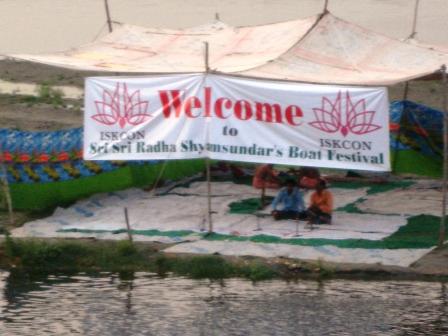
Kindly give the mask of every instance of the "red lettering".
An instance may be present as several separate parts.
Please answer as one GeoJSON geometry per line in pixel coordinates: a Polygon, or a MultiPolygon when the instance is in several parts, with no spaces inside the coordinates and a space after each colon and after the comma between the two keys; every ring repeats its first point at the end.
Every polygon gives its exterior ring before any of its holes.
{"type": "Polygon", "coordinates": [[[213,101],[212,98],[212,87],[204,87],[203,95],[199,96],[192,96],[184,98],[185,91],[181,90],[163,90],[159,91],[159,96],[162,106],[162,111],[165,118],[171,118],[169,117],[180,118],[182,113],[185,113],[185,117],[191,118],[212,117],[216,117],[220,119],[227,119],[233,117],[243,121],[254,119],[257,121],[269,123],[284,123],[294,126],[298,126],[302,124],[303,112],[299,106],[295,105],[288,105],[284,111],[280,104],[276,103],[250,101],[242,99],[235,102],[229,98],[225,97],[221,97],[213,101]]]}
{"type": "Polygon", "coordinates": [[[200,108],[202,107],[201,102],[196,96],[191,96],[186,99],[184,105],[185,114],[189,117],[192,118],[196,118],[200,116],[200,111],[197,115],[193,115],[192,110],[194,108],[200,108]]]}
{"type": "Polygon", "coordinates": [[[216,100],[214,108],[216,116],[219,118],[223,119],[227,119],[229,116],[230,115],[224,116],[223,111],[223,103],[225,109],[231,109],[233,104],[232,103],[230,99],[226,98],[220,98],[216,100]]]}
{"type": "Polygon", "coordinates": [[[256,108],[256,120],[258,121],[271,122],[282,123],[282,121],[281,108],[279,104],[275,104],[263,103],[256,102],[255,104],[256,108]],[[273,111],[274,109],[275,117],[275,122],[273,119],[273,111]]]}
{"type": "Polygon", "coordinates": [[[247,120],[251,118],[252,116],[252,110],[251,106],[249,102],[244,100],[240,100],[236,102],[234,108],[234,112],[236,117],[241,120],[247,120]],[[243,109],[244,111],[244,116],[243,113],[243,109]]]}
{"type": "Polygon", "coordinates": [[[303,117],[303,113],[299,106],[293,105],[291,105],[287,107],[285,111],[285,117],[287,122],[291,125],[295,126],[299,126],[301,123],[301,121],[297,122],[295,122],[294,118],[299,118],[303,117]]]}
{"type": "Polygon", "coordinates": [[[163,109],[163,113],[165,117],[166,118],[170,117],[171,113],[171,107],[174,106],[175,111],[175,115],[174,115],[177,119],[180,115],[181,111],[181,107],[180,90],[173,90],[169,91],[159,91],[159,95],[162,105],[163,109]],[[171,98],[170,96],[171,93],[171,98]]]}
{"type": "Polygon", "coordinates": [[[205,87],[205,117],[211,117],[210,109],[211,101],[211,87],[205,87]]]}

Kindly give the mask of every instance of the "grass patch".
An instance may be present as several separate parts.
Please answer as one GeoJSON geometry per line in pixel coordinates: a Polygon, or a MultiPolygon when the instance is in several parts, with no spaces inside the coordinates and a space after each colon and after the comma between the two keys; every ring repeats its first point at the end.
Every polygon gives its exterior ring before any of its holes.
{"type": "Polygon", "coordinates": [[[209,279],[221,279],[233,277],[243,277],[255,281],[271,279],[280,275],[280,273],[264,263],[258,260],[253,260],[250,262],[231,262],[220,256],[210,255],[175,258],[171,258],[161,255],[156,260],[158,274],[165,274],[169,272],[190,277],[196,279],[208,278],[209,279]]]}
{"type": "Polygon", "coordinates": [[[255,281],[269,279],[282,275],[260,261],[243,262],[239,261],[232,261],[217,255],[169,257],[161,253],[152,244],[133,244],[128,241],[121,241],[115,242],[97,241],[93,242],[85,241],[22,239],[14,239],[8,236],[2,246],[0,257],[2,267],[20,269],[32,272],[42,273],[55,272],[95,272],[99,271],[116,272],[130,272],[141,271],[154,272],[160,275],[173,274],[187,276],[196,279],[221,279],[233,277],[243,277],[255,281]]]}
{"type": "Polygon", "coordinates": [[[8,236],[5,241],[4,246],[4,254],[8,260],[16,266],[26,268],[48,270],[69,270],[78,271],[91,268],[94,269],[99,268],[114,271],[139,268],[145,265],[145,259],[143,254],[138,251],[134,245],[127,241],[121,241],[111,244],[98,244],[98,247],[94,245],[78,241],[45,241],[33,239],[22,240],[14,239],[8,236]]]}
{"type": "Polygon", "coordinates": [[[55,107],[65,107],[64,99],[64,95],[62,91],[54,88],[48,83],[41,83],[37,88],[37,96],[24,96],[21,98],[22,102],[27,103],[30,107],[36,104],[40,104],[40,103],[53,105],[55,107]]]}

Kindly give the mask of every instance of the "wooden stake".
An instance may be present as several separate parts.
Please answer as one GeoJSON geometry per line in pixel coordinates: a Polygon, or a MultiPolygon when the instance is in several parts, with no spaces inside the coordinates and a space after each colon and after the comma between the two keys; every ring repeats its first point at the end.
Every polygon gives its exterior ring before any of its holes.
{"type": "Polygon", "coordinates": [[[125,219],[127,230],[128,238],[131,243],[133,242],[132,231],[131,233],[131,228],[129,220],[128,211],[127,207],[124,208],[124,213],[125,219]]]}
{"type": "Polygon", "coordinates": [[[447,72],[446,65],[443,65],[441,69],[442,77],[442,95],[443,117],[443,137],[444,141],[443,160],[443,173],[442,196],[442,214],[439,233],[439,237],[438,246],[440,247],[444,244],[445,238],[445,223],[447,200],[447,191],[448,169],[448,107],[447,96],[448,92],[447,79],[447,72]]]}
{"type": "Polygon", "coordinates": [[[113,30],[113,28],[110,14],[108,0],[104,0],[105,8],[107,19],[108,29],[110,34],[113,30]]]}
{"type": "Polygon", "coordinates": [[[3,159],[4,155],[4,153],[1,147],[0,148],[0,162],[2,177],[0,183],[2,186],[3,192],[5,196],[6,204],[8,211],[10,224],[13,225],[14,223],[14,217],[12,203],[12,199],[10,191],[9,184],[7,178],[7,171],[6,166],[3,159]]]}
{"type": "MultiPolygon", "coordinates": [[[[400,117],[399,124],[399,128],[396,139],[395,144],[395,148],[393,160],[392,173],[396,172],[396,168],[398,163],[398,156],[399,150],[397,149],[399,142],[400,137],[402,133],[402,125],[404,120],[405,120],[407,110],[404,105],[403,108],[402,114],[400,117]]],[[[409,83],[408,80],[405,84],[404,90],[403,97],[402,101],[406,101],[408,98],[409,87],[409,83]]]]}

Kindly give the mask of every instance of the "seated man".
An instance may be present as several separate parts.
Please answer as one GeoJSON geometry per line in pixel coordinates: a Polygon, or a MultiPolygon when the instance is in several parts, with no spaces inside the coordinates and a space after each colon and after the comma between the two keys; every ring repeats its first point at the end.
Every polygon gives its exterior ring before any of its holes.
{"type": "Polygon", "coordinates": [[[306,215],[303,198],[302,194],[296,185],[296,182],[291,179],[286,182],[286,187],[282,188],[279,192],[271,204],[273,209],[272,214],[275,220],[288,219],[305,219],[306,215]],[[277,210],[278,205],[282,205],[282,210],[277,210]]]}
{"type": "Polygon", "coordinates": [[[258,166],[255,172],[252,183],[253,187],[257,189],[261,189],[261,201],[260,208],[263,209],[266,204],[266,188],[270,188],[274,189],[279,188],[280,184],[276,172],[273,168],[273,164],[267,164],[265,165],[258,166]]]}
{"type": "Polygon", "coordinates": [[[326,189],[327,187],[325,180],[320,180],[316,186],[316,190],[311,196],[311,202],[310,206],[307,211],[308,218],[310,224],[331,224],[333,204],[333,197],[331,192],[326,189]]]}
{"type": "Polygon", "coordinates": [[[298,179],[299,187],[306,189],[315,189],[317,185],[321,179],[318,169],[310,167],[303,167],[299,170],[298,175],[298,179]]]}
{"type": "Polygon", "coordinates": [[[272,164],[265,164],[267,165],[262,165],[257,167],[253,178],[253,187],[258,189],[273,188],[278,188],[279,186],[278,178],[277,177],[272,164]]]}

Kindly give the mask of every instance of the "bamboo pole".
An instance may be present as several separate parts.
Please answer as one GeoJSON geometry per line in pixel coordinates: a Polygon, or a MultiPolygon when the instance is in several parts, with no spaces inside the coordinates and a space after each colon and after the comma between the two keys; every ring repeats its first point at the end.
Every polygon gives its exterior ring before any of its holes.
{"type": "MultiPolygon", "coordinates": [[[[206,167],[207,189],[207,210],[208,230],[208,234],[213,233],[212,209],[211,202],[211,179],[210,164],[210,160],[207,156],[206,161],[206,167]]],[[[210,70],[209,65],[209,46],[208,42],[204,42],[205,46],[205,56],[204,54],[205,60],[205,68],[207,74],[210,70]]],[[[209,128],[207,128],[207,142],[209,139],[209,128]]]]}
{"type": "Polygon", "coordinates": [[[328,11],[328,6],[329,0],[324,0],[324,6],[323,13],[327,13],[328,11]]]}
{"type": "Polygon", "coordinates": [[[440,225],[438,246],[440,247],[444,244],[445,238],[445,223],[447,200],[447,191],[448,169],[448,106],[447,97],[448,93],[447,80],[447,72],[446,65],[441,66],[442,80],[442,96],[443,118],[443,137],[444,141],[443,160],[443,173],[442,196],[442,215],[440,225]]]}
{"type": "Polygon", "coordinates": [[[12,199],[11,195],[8,181],[7,176],[7,171],[6,166],[4,160],[4,153],[2,148],[0,145],[0,166],[2,178],[1,177],[0,184],[2,185],[2,189],[5,197],[9,218],[10,224],[13,225],[14,223],[14,217],[12,203],[12,199]]]}
{"type": "Polygon", "coordinates": [[[208,226],[208,233],[212,233],[213,231],[212,211],[211,200],[211,182],[210,163],[210,159],[206,157],[206,165],[207,185],[207,204],[208,216],[207,216],[209,228],[208,226]]]}
{"type": "Polygon", "coordinates": [[[112,21],[111,19],[109,7],[108,0],[104,0],[105,9],[107,18],[107,23],[109,32],[110,34],[113,30],[112,21]]]}
{"type": "MultiPolygon", "coordinates": [[[[398,156],[399,150],[397,149],[399,142],[400,137],[402,133],[402,126],[403,120],[405,120],[407,110],[404,104],[402,114],[400,117],[399,124],[399,128],[396,139],[395,144],[395,148],[393,160],[392,173],[396,172],[396,168],[398,163],[398,156]]],[[[409,82],[408,80],[405,84],[402,101],[406,101],[408,99],[409,87],[409,82]]]]}

